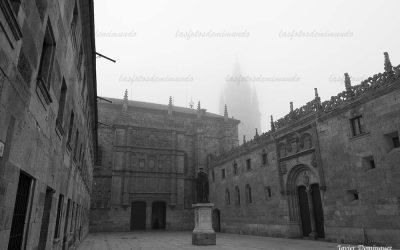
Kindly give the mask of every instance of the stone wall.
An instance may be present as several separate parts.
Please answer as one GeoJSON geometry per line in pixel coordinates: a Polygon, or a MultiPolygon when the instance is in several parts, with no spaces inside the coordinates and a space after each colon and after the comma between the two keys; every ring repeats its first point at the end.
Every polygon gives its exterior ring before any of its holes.
{"type": "Polygon", "coordinates": [[[400,222],[399,184],[398,180],[400,172],[398,165],[400,161],[398,138],[400,131],[400,76],[399,67],[392,67],[385,53],[385,72],[368,79],[360,85],[352,86],[347,75],[346,84],[346,91],[328,101],[321,103],[316,91],[316,99],[296,110],[292,108],[289,114],[275,122],[271,120],[271,131],[260,135],[238,147],[213,157],[210,179],[211,199],[220,214],[221,231],[226,232],[272,236],[318,238],[343,243],[367,244],[400,246],[399,235],[400,222]],[[310,234],[306,233],[307,227],[302,226],[306,223],[300,207],[305,202],[300,198],[301,188],[306,189],[311,223],[310,234]],[[251,203],[246,196],[247,186],[251,188],[251,203]],[[237,205],[236,186],[239,190],[241,202],[237,205]],[[319,193],[321,210],[313,195],[319,193]],[[247,169],[247,160],[251,160],[251,169],[247,169]],[[263,164],[263,154],[266,154],[267,162],[263,164]],[[235,163],[238,169],[235,175],[235,163]],[[321,215],[314,211],[321,211],[321,215]]]}
{"type": "Polygon", "coordinates": [[[393,148],[393,141],[388,137],[394,133],[400,133],[400,89],[389,89],[383,96],[373,97],[365,103],[355,103],[344,110],[339,114],[334,114],[319,121],[318,126],[318,133],[320,142],[322,161],[326,174],[326,181],[327,189],[324,201],[325,215],[325,225],[328,239],[347,242],[368,242],[378,244],[400,244],[398,237],[400,230],[400,184],[398,180],[400,176],[398,165],[400,161],[400,148],[393,148]],[[349,122],[351,118],[359,115],[363,116],[365,133],[357,136],[353,136],[349,122]],[[349,191],[358,193],[358,200],[354,199],[349,193],[349,191]],[[374,166],[371,166],[370,160],[374,160],[374,166]]]}
{"type": "Polygon", "coordinates": [[[78,16],[75,20],[75,38],[72,37],[71,25],[75,1],[49,1],[45,0],[13,2],[7,0],[0,3],[0,20],[3,30],[0,36],[0,144],[4,147],[4,151],[0,156],[0,249],[7,249],[12,229],[18,222],[13,220],[18,186],[23,183],[24,178],[29,180],[27,201],[23,206],[27,210],[20,223],[24,224],[24,234],[20,241],[24,249],[60,249],[64,246],[68,249],[78,244],[88,234],[88,217],[90,202],[90,193],[97,135],[93,133],[97,125],[96,91],[94,49],[93,5],[92,1],[77,1],[78,16]],[[72,109],[74,113],[73,130],[69,131],[70,116],[72,109]],[[61,97],[63,81],[66,87],[64,105],[61,97]],[[45,200],[50,207],[49,213],[44,212],[45,200]],[[79,131],[79,139],[76,138],[76,131],[79,131]],[[71,138],[68,146],[67,137],[71,138]],[[84,27],[80,23],[88,23],[84,27]]]}

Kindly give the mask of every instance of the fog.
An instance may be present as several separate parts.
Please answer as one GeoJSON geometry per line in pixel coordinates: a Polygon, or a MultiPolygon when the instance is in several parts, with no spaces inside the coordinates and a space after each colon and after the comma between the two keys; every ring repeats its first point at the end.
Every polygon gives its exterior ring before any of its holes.
{"type": "Polygon", "coordinates": [[[318,88],[322,102],[344,89],[343,73],[349,72],[354,85],[372,75],[383,71],[383,52],[387,51],[394,66],[400,64],[400,38],[398,34],[400,21],[400,1],[392,1],[239,1],[149,0],[145,1],[97,0],[95,3],[96,51],[118,61],[114,63],[103,58],[97,58],[98,96],[123,98],[124,89],[128,89],[129,99],[134,100],[167,104],[170,95],[174,100],[174,105],[188,107],[191,100],[196,103],[201,100],[201,106],[211,112],[220,113],[221,107],[221,92],[234,72],[235,64],[240,65],[241,74],[256,92],[261,114],[261,128],[263,132],[269,130],[269,116],[273,115],[277,119],[289,112],[289,102],[293,100],[295,108],[303,105],[314,97],[314,88],[318,88]]]}

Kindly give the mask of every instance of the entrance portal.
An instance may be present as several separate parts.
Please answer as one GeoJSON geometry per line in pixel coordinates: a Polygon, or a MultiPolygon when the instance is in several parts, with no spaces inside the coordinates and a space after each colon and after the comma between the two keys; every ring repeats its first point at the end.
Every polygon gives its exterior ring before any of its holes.
{"type": "Polygon", "coordinates": [[[310,186],[310,194],[308,194],[305,186],[298,186],[298,192],[299,204],[301,224],[303,233],[303,236],[308,237],[312,231],[312,223],[315,223],[315,228],[314,230],[318,238],[325,238],[324,229],[324,224],[323,211],[320,193],[319,185],[315,183],[310,186]],[[308,196],[308,195],[311,195],[310,200],[308,196]],[[308,204],[311,200],[312,204],[308,204]],[[312,214],[309,213],[312,211],[312,214]]]}
{"type": "Polygon", "coordinates": [[[158,202],[153,202],[152,207],[152,217],[151,221],[152,229],[165,229],[166,225],[166,203],[161,201],[156,201],[158,202]]]}
{"type": "Polygon", "coordinates": [[[18,186],[17,191],[11,228],[10,232],[8,249],[12,250],[13,249],[21,249],[24,238],[25,223],[28,206],[30,189],[32,179],[26,175],[21,172],[19,178],[18,186]]]}
{"type": "Polygon", "coordinates": [[[131,212],[131,227],[130,225],[131,230],[145,230],[146,228],[146,202],[142,201],[136,201],[132,203],[131,212]]]}
{"type": "Polygon", "coordinates": [[[288,197],[289,219],[291,223],[299,223],[299,231],[301,231],[301,235],[305,237],[309,237],[313,239],[318,238],[325,238],[324,227],[323,206],[320,191],[319,184],[318,172],[304,164],[300,164],[293,167],[288,173],[286,185],[286,189],[288,197]]]}
{"type": "Polygon", "coordinates": [[[311,228],[311,224],[309,208],[308,199],[306,188],[305,186],[299,186],[298,189],[299,206],[300,212],[301,224],[302,228],[303,236],[308,237],[312,230],[311,228]]]}

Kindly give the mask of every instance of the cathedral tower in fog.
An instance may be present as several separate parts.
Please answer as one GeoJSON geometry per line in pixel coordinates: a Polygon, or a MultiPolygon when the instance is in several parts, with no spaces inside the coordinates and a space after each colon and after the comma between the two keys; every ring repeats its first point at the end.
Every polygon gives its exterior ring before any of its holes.
{"type": "Polygon", "coordinates": [[[244,135],[248,140],[254,137],[256,127],[260,132],[261,122],[258,99],[256,91],[254,87],[251,87],[244,74],[242,74],[239,63],[236,61],[232,74],[227,76],[225,84],[221,94],[220,105],[220,114],[223,114],[224,110],[224,105],[226,104],[228,108],[230,116],[234,116],[234,118],[240,120],[238,135],[239,133],[239,141],[242,141],[244,135]]]}

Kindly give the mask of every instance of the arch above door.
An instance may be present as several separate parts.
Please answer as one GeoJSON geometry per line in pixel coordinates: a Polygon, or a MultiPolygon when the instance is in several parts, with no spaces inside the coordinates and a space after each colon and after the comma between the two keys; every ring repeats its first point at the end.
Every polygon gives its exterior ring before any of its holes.
{"type": "Polygon", "coordinates": [[[313,169],[308,166],[304,164],[299,164],[293,167],[292,167],[287,176],[286,181],[286,193],[288,198],[289,216],[289,222],[293,223],[295,222],[299,222],[299,212],[298,193],[297,188],[300,186],[304,186],[308,187],[314,184],[319,182],[318,174],[313,169]]]}

